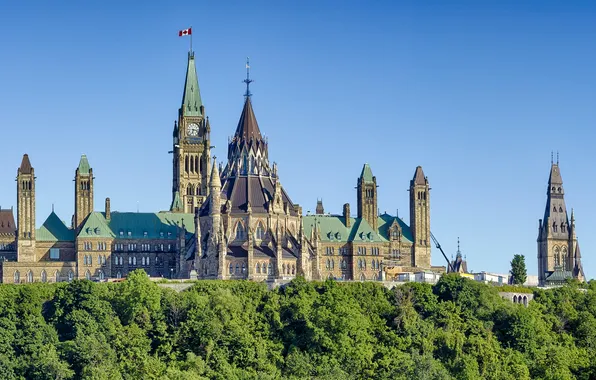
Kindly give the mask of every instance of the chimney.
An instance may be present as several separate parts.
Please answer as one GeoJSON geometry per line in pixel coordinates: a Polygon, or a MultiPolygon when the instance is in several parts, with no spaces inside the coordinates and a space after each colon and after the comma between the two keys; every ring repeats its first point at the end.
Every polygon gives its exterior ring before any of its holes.
{"type": "Polygon", "coordinates": [[[110,199],[109,197],[105,199],[105,219],[110,222],[111,216],[110,199]]]}
{"type": "Polygon", "coordinates": [[[350,207],[349,203],[347,203],[343,205],[343,212],[344,222],[347,228],[349,228],[351,224],[350,215],[350,207]]]}

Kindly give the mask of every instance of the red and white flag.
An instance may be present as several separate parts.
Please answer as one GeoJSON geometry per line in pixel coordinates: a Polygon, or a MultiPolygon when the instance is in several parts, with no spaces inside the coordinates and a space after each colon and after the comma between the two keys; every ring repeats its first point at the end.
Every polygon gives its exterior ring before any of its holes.
{"type": "Polygon", "coordinates": [[[189,29],[180,30],[179,32],[179,36],[184,36],[191,35],[192,33],[192,28],[187,28],[189,29]]]}

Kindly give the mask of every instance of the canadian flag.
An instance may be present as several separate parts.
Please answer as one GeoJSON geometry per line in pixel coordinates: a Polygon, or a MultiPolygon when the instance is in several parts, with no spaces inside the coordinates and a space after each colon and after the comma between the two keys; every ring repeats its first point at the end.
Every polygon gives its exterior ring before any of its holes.
{"type": "Polygon", "coordinates": [[[184,36],[191,35],[192,33],[192,28],[187,28],[189,29],[180,30],[179,32],[179,36],[184,36]]]}

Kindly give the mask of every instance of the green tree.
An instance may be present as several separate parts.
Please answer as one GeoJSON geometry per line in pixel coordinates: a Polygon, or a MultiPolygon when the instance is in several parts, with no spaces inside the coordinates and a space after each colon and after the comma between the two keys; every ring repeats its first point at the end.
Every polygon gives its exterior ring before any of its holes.
{"type": "Polygon", "coordinates": [[[513,283],[517,285],[522,285],[526,282],[527,276],[527,272],[525,262],[525,256],[518,254],[516,254],[511,262],[511,273],[513,277],[513,283]]]}

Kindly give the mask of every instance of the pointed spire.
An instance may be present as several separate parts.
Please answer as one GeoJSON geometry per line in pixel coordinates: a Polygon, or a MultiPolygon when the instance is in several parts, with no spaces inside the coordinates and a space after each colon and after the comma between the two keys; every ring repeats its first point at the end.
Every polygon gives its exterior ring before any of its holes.
{"type": "Polygon", "coordinates": [[[457,249],[456,256],[457,258],[461,258],[462,257],[460,249],[460,240],[458,236],[457,241],[457,249]]]}
{"type": "Polygon", "coordinates": [[[562,177],[560,173],[559,165],[557,159],[557,163],[555,163],[551,164],[551,169],[549,177],[549,187],[551,187],[554,185],[562,185],[563,183],[562,177]]]}
{"type": "Polygon", "coordinates": [[[250,72],[249,57],[247,57],[246,65],[246,69],[247,73],[246,78],[243,82],[246,84],[246,91],[244,96],[248,98],[249,97],[252,95],[249,88],[251,82],[252,84],[253,80],[250,79],[250,72]]]}
{"type": "Polygon", "coordinates": [[[211,189],[212,188],[216,187],[221,188],[221,181],[217,164],[216,157],[214,157],[213,160],[213,164],[211,172],[210,185],[211,189]]]}
{"type": "Polygon", "coordinates": [[[29,158],[28,154],[24,154],[19,170],[20,174],[31,174],[32,172],[32,167],[29,158]]]}
{"type": "Polygon", "coordinates": [[[412,185],[426,185],[427,181],[422,168],[421,166],[417,166],[412,182],[412,185]]]}
{"type": "Polygon", "coordinates": [[[82,175],[89,175],[90,171],[90,166],[86,155],[84,154],[83,154],[80,159],[80,161],[77,169],[79,174],[82,175]]]}
{"type": "Polygon", "coordinates": [[[361,180],[366,183],[372,183],[373,181],[373,176],[372,171],[368,163],[365,163],[362,170],[360,177],[361,180]]]}
{"type": "Polygon", "coordinates": [[[236,138],[247,143],[252,141],[256,142],[262,140],[262,136],[254,113],[250,97],[246,97],[244,107],[239,120],[235,134],[236,138]]]}
{"type": "Polygon", "coordinates": [[[182,116],[201,116],[201,108],[202,104],[194,57],[194,52],[188,52],[188,62],[181,108],[180,110],[182,116]]]}

